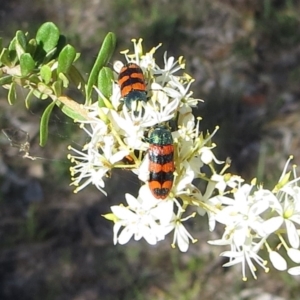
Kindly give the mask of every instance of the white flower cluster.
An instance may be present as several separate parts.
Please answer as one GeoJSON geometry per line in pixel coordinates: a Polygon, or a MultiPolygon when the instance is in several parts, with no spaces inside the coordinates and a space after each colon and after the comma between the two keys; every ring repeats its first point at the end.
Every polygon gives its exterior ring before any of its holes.
{"type": "Polygon", "coordinates": [[[113,83],[111,98],[106,100],[99,90],[98,92],[106,106],[99,107],[98,102],[85,108],[91,118],[80,123],[90,139],[81,151],[69,147],[76,154],[68,156],[75,165],[70,169],[77,192],[89,184],[94,184],[103,194],[105,185],[103,178],[110,175],[111,169],[120,168],[131,170],[143,183],[136,198],[128,192],[125,196],[127,203],[113,206],[110,213],[103,216],[114,223],[114,243],[125,244],[133,237],[136,241],[142,238],[153,245],[165,238],[167,234],[173,233],[172,247],[177,247],[183,252],[187,251],[190,243],[196,242],[183,223],[192,217],[207,215],[209,230],[214,231],[217,222],[224,225],[224,233],[221,239],[209,242],[210,244],[229,247],[230,251],[225,251],[220,255],[228,257],[228,262],[223,266],[230,266],[241,262],[243,277],[246,281],[246,265],[256,279],[256,266],[260,266],[268,272],[267,261],[257,254],[263,248],[268,251],[270,261],[277,270],[286,270],[293,275],[300,274],[299,232],[296,226],[300,224],[300,190],[297,184],[299,178],[293,173],[294,179],[290,181],[286,166],[278,183],[272,191],[265,189],[254,182],[244,185],[244,180],[238,176],[226,172],[230,164],[218,160],[212,152],[216,145],[211,140],[218,128],[212,133],[200,132],[200,118],[195,119],[191,108],[196,106],[199,100],[192,98],[190,86],[194,79],[184,73],[176,74],[184,69],[184,62],[181,57],[177,61],[172,57],[164,56],[164,65],[161,69],[156,63],[154,57],[157,47],[144,54],[141,40],[134,42],[134,54],[124,52],[126,61],[137,64],[142,69],[146,83],[148,100],[142,103],[143,108],[138,115],[127,109],[122,100],[117,78],[123,64],[119,62],[115,64],[116,76],[113,83]],[[147,140],[149,133],[159,123],[171,129],[174,142],[174,157],[175,169],[172,189],[165,200],[156,199],[150,191],[149,176],[149,158],[147,152],[151,146],[147,140]],[[285,251],[294,266],[289,268],[285,259],[280,253],[285,251]],[[200,179],[204,185],[202,191],[195,184],[195,179],[200,179]],[[275,236],[279,241],[275,246],[268,243],[275,236]],[[223,165],[222,169],[218,171],[217,165],[223,165]]]}
{"type": "Polygon", "coordinates": [[[218,222],[225,225],[225,230],[221,239],[213,241],[209,241],[210,244],[222,246],[226,245],[230,246],[230,251],[226,251],[220,254],[228,258],[230,261],[223,266],[231,266],[240,263],[242,264],[242,269],[243,279],[246,280],[246,265],[248,265],[253,277],[256,278],[256,267],[253,261],[268,273],[267,261],[257,254],[263,247],[268,251],[270,263],[278,270],[283,271],[287,270],[290,275],[300,275],[300,266],[295,265],[300,263],[299,236],[297,225],[300,225],[300,188],[296,185],[300,178],[296,176],[294,168],[294,179],[289,181],[291,173],[287,171],[289,159],[278,183],[272,191],[265,189],[261,186],[257,186],[255,180],[251,184],[240,184],[237,188],[232,191],[233,195],[233,199],[227,196],[220,195],[213,198],[218,205],[220,210],[214,215],[208,217],[214,219],[210,223],[218,222]],[[288,257],[294,266],[289,268],[286,259],[283,257],[288,257]],[[273,243],[277,240],[280,242],[274,246],[270,246],[268,240],[273,243]],[[280,254],[286,252],[284,256],[280,254]]]}

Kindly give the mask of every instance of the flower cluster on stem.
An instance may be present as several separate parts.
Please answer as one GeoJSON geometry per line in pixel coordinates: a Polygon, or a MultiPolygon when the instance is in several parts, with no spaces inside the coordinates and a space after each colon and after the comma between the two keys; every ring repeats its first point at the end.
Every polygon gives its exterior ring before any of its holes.
{"type": "Polygon", "coordinates": [[[152,245],[164,240],[168,234],[173,235],[171,246],[179,248],[183,252],[187,251],[191,243],[198,242],[189,231],[189,219],[207,216],[209,231],[215,230],[217,224],[225,229],[219,240],[208,241],[211,245],[228,247],[221,255],[227,257],[229,261],[223,266],[241,265],[243,280],[247,279],[247,268],[255,279],[257,267],[261,267],[265,272],[269,271],[268,261],[278,270],[285,270],[292,275],[300,275],[299,227],[300,223],[300,190],[296,171],[288,172],[289,159],[277,184],[272,190],[266,189],[254,180],[250,183],[245,183],[241,177],[227,172],[231,163],[219,160],[214,153],[215,145],[212,140],[218,129],[218,125],[211,133],[201,127],[201,119],[194,116],[192,110],[200,100],[192,97],[191,85],[194,79],[184,72],[185,63],[182,57],[176,60],[165,53],[163,67],[157,64],[154,57],[159,46],[145,53],[142,44],[142,40],[133,40],[134,52],[123,51],[126,63],[135,63],[140,67],[145,77],[147,100],[142,103],[143,109],[137,114],[124,105],[118,80],[118,75],[124,63],[116,62],[114,66],[115,74],[110,98],[106,99],[98,89],[99,96],[109,105],[99,106],[97,102],[85,107],[90,120],[80,121],[80,125],[88,137],[88,142],[80,149],[69,148],[73,152],[68,156],[74,165],[71,169],[73,184],[78,192],[89,184],[95,185],[102,193],[106,194],[104,178],[110,175],[113,168],[127,169],[135,174],[142,183],[137,196],[125,193],[125,201],[111,207],[111,212],[103,216],[114,222],[113,235],[114,244],[125,244],[132,238],[137,241],[143,238],[152,245]],[[148,150],[151,146],[148,139],[150,132],[158,125],[162,125],[169,129],[173,138],[175,170],[171,190],[165,200],[157,199],[149,189],[149,161],[148,150]],[[196,179],[201,182],[200,187],[194,183],[196,179]],[[268,253],[269,257],[264,257],[264,253],[268,253]]]}

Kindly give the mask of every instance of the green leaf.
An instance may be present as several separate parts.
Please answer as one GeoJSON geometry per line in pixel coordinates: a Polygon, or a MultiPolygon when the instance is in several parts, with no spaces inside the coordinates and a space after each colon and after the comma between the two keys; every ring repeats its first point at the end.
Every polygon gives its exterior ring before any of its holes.
{"type": "Polygon", "coordinates": [[[61,96],[62,92],[62,81],[60,80],[55,81],[52,85],[52,89],[53,89],[55,94],[57,97],[61,96]]]}
{"type": "Polygon", "coordinates": [[[51,22],[47,22],[43,24],[42,24],[38,30],[36,35],[36,39],[39,46],[47,53],[57,46],[55,45],[57,45],[60,35],[60,34],[59,30],[55,24],[51,22]]]}
{"type": "Polygon", "coordinates": [[[2,64],[7,66],[10,67],[12,66],[12,62],[11,62],[9,54],[9,50],[7,48],[3,48],[1,53],[0,56],[0,60],[2,64]]]}
{"type": "Polygon", "coordinates": [[[68,44],[63,48],[58,57],[58,63],[57,74],[62,73],[68,73],[69,69],[71,66],[76,56],[76,52],[74,47],[68,44]]]}
{"type": "Polygon", "coordinates": [[[27,40],[25,34],[20,30],[19,29],[16,33],[16,42],[15,46],[17,55],[20,60],[21,55],[26,52],[27,40]]]}
{"type": "Polygon", "coordinates": [[[83,77],[76,67],[73,65],[69,68],[68,76],[72,84],[73,83],[84,95],[85,91],[84,89],[85,83],[85,81],[83,77]]]}
{"type": "Polygon", "coordinates": [[[86,110],[82,108],[82,105],[67,97],[63,96],[62,96],[58,98],[57,104],[63,113],[64,113],[71,118],[76,121],[79,120],[88,120],[89,118],[86,110]]]}
{"type": "Polygon", "coordinates": [[[14,37],[10,43],[8,48],[9,52],[9,56],[11,63],[12,67],[13,66],[18,62],[18,58],[16,50],[16,37],[14,37]]]}
{"type": "Polygon", "coordinates": [[[36,39],[33,39],[29,40],[26,50],[26,52],[30,53],[33,57],[34,56],[37,48],[37,43],[36,39]]]}
{"type": "Polygon", "coordinates": [[[16,37],[14,37],[11,41],[8,48],[11,52],[12,51],[16,50],[16,37]]]}
{"type": "Polygon", "coordinates": [[[10,86],[8,94],[8,101],[10,105],[13,105],[16,101],[17,96],[16,91],[16,84],[13,82],[10,86]]]}
{"type": "Polygon", "coordinates": [[[16,33],[16,40],[19,45],[24,49],[25,52],[27,44],[27,39],[25,34],[20,30],[19,29],[16,33]]]}
{"type": "Polygon", "coordinates": [[[3,86],[7,84],[11,84],[12,82],[12,80],[13,76],[11,75],[6,75],[8,76],[4,76],[0,78],[0,86],[3,86]]]}
{"type": "Polygon", "coordinates": [[[50,67],[51,66],[45,65],[43,65],[40,70],[40,73],[41,77],[45,84],[49,84],[51,80],[52,76],[52,71],[50,67]]]}
{"type": "Polygon", "coordinates": [[[54,57],[56,58],[59,54],[63,48],[64,48],[67,43],[67,40],[65,36],[64,35],[60,35],[56,47],[57,48],[56,53],[54,57]]]}
{"type": "Polygon", "coordinates": [[[55,47],[46,54],[43,59],[42,64],[47,64],[52,58],[53,60],[54,54],[55,54],[57,50],[56,47],[55,47]]]}
{"type": "Polygon", "coordinates": [[[30,86],[34,88],[37,88],[38,83],[42,80],[36,75],[38,74],[31,74],[28,79],[28,83],[27,86],[30,86]]]}
{"type": "Polygon", "coordinates": [[[35,62],[32,57],[29,53],[23,53],[20,58],[20,62],[21,74],[22,76],[26,76],[30,73],[32,72],[35,67],[35,62]]]}
{"type": "Polygon", "coordinates": [[[66,88],[69,86],[69,79],[66,77],[67,76],[62,73],[59,73],[59,79],[61,79],[63,84],[63,87],[66,88]]]}
{"type": "Polygon", "coordinates": [[[111,69],[107,67],[103,67],[100,71],[99,73],[97,86],[101,93],[103,94],[104,98],[100,95],[99,94],[98,101],[99,107],[111,107],[111,103],[107,100],[111,98],[112,93],[112,89],[113,73],[111,69]]]}
{"type": "Polygon", "coordinates": [[[41,118],[40,129],[40,146],[45,146],[48,138],[48,129],[49,119],[54,106],[55,106],[56,102],[57,101],[52,101],[47,107],[44,112],[41,118]]]}
{"type": "Polygon", "coordinates": [[[33,97],[34,93],[34,91],[32,88],[28,93],[25,99],[25,105],[28,110],[30,107],[30,101],[33,97]]]}
{"type": "Polygon", "coordinates": [[[71,108],[66,106],[62,106],[61,111],[66,115],[72,119],[78,121],[84,121],[87,119],[85,118],[79,113],[75,111],[71,108]]]}
{"type": "Polygon", "coordinates": [[[76,58],[75,56],[74,62],[75,62],[80,58],[81,54],[80,53],[76,53],[76,58]]]}
{"type": "Polygon", "coordinates": [[[21,55],[25,53],[24,49],[17,43],[16,46],[16,52],[15,50],[18,60],[20,60],[21,55]]]}
{"type": "Polygon", "coordinates": [[[86,103],[90,105],[91,99],[90,101],[93,86],[97,83],[98,74],[102,67],[106,65],[112,56],[115,49],[116,43],[116,38],[114,34],[110,32],[106,36],[104,40],[100,49],[94,65],[89,76],[86,89],[86,103]]]}

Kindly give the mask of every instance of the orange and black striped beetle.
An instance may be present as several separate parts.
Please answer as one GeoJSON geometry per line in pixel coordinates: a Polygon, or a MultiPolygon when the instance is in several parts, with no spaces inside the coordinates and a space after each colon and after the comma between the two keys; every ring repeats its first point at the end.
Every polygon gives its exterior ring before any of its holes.
{"type": "Polygon", "coordinates": [[[146,85],[144,75],[141,68],[137,64],[133,63],[129,63],[124,65],[121,70],[119,74],[118,81],[121,91],[121,96],[126,106],[130,110],[132,110],[135,116],[139,115],[142,109],[141,103],[147,101],[146,85]]]}
{"type": "Polygon", "coordinates": [[[148,151],[149,159],[149,187],[153,195],[157,199],[163,199],[167,198],[169,194],[173,184],[175,167],[174,162],[174,150],[173,139],[170,131],[166,126],[158,125],[151,133],[149,139],[150,146],[148,151]]]}

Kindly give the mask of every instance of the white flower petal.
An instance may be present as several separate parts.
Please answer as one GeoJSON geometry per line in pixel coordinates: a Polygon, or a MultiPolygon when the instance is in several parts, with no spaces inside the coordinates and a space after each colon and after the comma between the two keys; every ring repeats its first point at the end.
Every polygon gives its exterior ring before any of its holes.
{"type": "Polygon", "coordinates": [[[130,225],[128,226],[127,226],[123,229],[118,237],[118,240],[119,244],[123,245],[127,243],[128,243],[129,239],[130,240],[134,233],[135,228],[133,227],[135,226],[130,225]]]}
{"type": "Polygon", "coordinates": [[[153,231],[149,228],[148,227],[144,227],[143,229],[143,233],[142,234],[143,238],[147,241],[147,243],[151,245],[155,245],[157,242],[157,238],[153,231]]]}
{"type": "Polygon", "coordinates": [[[212,152],[208,149],[207,150],[202,152],[201,155],[201,161],[205,164],[210,164],[213,160],[214,156],[212,152]]]}
{"type": "Polygon", "coordinates": [[[123,206],[112,206],[111,209],[114,215],[119,219],[130,219],[135,218],[135,214],[127,208],[123,206]]]}
{"type": "Polygon", "coordinates": [[[291,260],[295,262],[296,263],[300,263],[300,251],[299,249],[289,248],[287,251],[287,253],[291,260]]]}
{"type": "MultiPolygon", "coordinates": [[[[300,225],[300,216],[299,212],[294,212],[297,213],[297,214],[292,215],[289,219],[295,223],[299,225],[300,225]]],[[[300,203],[300,198],[299,201],[300,203]]]]}
{"type": "Polygon", "coordinates": [[[291,275],[295,276],[300,275],[300,266],[296,266],[298,267],[294,267],[289,269],[288,270],[287,272],[291,275]]]}
{"type": "Polygon", "coordinates": [[[143,210],[147,211],[157,206],[159,201],[153,196],[149,188],[148,182],[140,188],[138,198],[141,204],[141,206],[143,209],[143,210]]]}
{"type": "Polygon", "coordinates": [[[130,194],[128,193],[126,193],[125,196],[127,202],[130,208],[132,208],[134,210],[138,209],[140,206],[140,202],[134,197],[130,194]]]}
{"type": "Polygon", "coordinates": [[[294,224],[294,223],[289,220],[285,220],[285,224],[286,224],[288,238],[290,243],[293,248],[299,248],[299,236],[296,228],[294,224]]]}
{"type": "Polygon", "coordinates": [[[259,201],[255,203],[254,203],[251,207],[249,211],[249,214],[257,215],[257,216],[261,214],[266,210],[269,208],[269,203],[266,201],[259,201]]]}
{"type": "Polygon", "coordinates": [[[276,269],[282,271],[286,270],[287,269],[287,265],[286,261],[279,253],[274,251],[270,251],[269,253],[269,257],[271,262],[276,269]]]}
{"type": "Polygon", "coordinates": [[[141,181],[146,182],[149,180],[149,156],[147,155],[146,154],[137,172],[138,177],[141,181]]]}
{"type": "Polygon", "coordinates": [[[188,232],[187,231],[183,225],[179,225],[178,230],[177,242],[178,248],[179,248],[181,252],[186,252],[188,250],[189,244],[188,232]]]}
{"type": "Polygon", "coordinates": [[[113,241],[115,246],[118,242],[118,233],[120,229],[122,226],[123,225],[119,222],[116,222],[113,228],[113,241]]]}
{"type": "Polygon", "coordinates": [[[173,212],[174,201],[172,200],[163,200],[158,203],[156,208],[153,209],[151,213],[155,216],[155,218],[159,220],[160,224],[161,224],[164,226],[168,225],[171,221],[174,213],[173,212]]]}
{"type": "Polygon", "coordinates": [[[283,222],[283,221],[282,217],[278,216],[279,217],[274,217],[264,222],[262,226],[263,226],[263,230],[268,234],[270,234],[274,232],[279,229],[283,222]]]}
{"type": "MultiPolygon", "coordinates": [[[[220,256],[223,256],[228,257],[232,259],[232,258],[236,258],[240,253],[235,251],[225,251],[221,253],[220,252],[220,256]]],[[[222,265],[224,266],[228,264],[227,262],[226,264],[222,265]]]]}
{"type": "Polygon", "coordinates": [[[220,246],[229,245],[231,244],[231,241],[230,240],[220,239],[218,240],[214,240],[208,241],[208,244],[220,246]]]}
{"type": "Polygon", "coordinates": [[[123,151],[119,151],[111,156],[110,159],[109,159],[112,164],[113,164],[122,160],[125,156],[129,154],[129,151],[127,150],[121,150],[123,151]]]}

